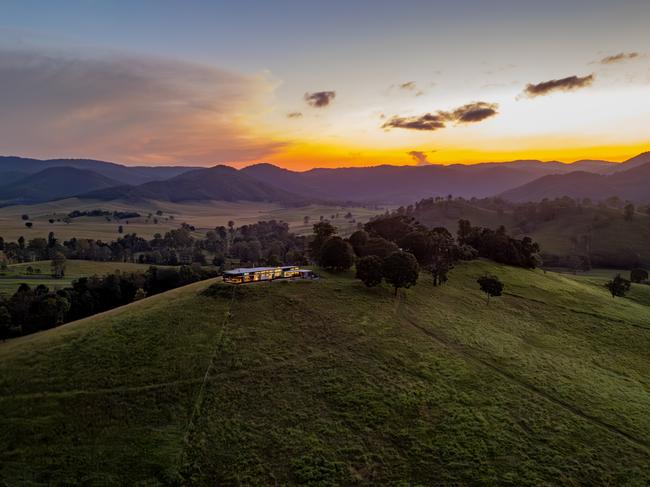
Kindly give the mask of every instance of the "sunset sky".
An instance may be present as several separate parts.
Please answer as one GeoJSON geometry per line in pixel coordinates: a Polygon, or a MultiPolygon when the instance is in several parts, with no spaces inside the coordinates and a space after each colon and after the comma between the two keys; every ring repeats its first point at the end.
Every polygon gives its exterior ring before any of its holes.
{"type": "Polygon", "coordinates": [[[0,154],[45,158],[62,157],[94,158],[130,164],[236,165],[269,162],[293,169],[384,164],[460,163],[535,158],[568,161],[585,158],[622,160],[650,148],[650,1],[633,1],[378,1],[147,1],[8,1],[0,5],[0,154]]]}

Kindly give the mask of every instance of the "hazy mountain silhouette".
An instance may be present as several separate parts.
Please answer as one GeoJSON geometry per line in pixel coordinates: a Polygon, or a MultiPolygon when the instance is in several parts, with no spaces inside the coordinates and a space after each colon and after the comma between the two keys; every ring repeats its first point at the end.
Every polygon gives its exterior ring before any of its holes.
{"type": "Polygon", "coordinates": [[[228,166],[220,165],[211,168],[194,170],[166,180],[149,182],[138,186],[120,186],[87,193],[81,197],[104,200],[123,199],[147,199],[177,202],[207,200],[240,201],[259,201],[289,203],[305,202],[306,199],[283,189],[257,180],[240,171],[228,166]]]}
{"type": "Polygon", "coordinates": [[[604,175],[578,171],[562,175],[551,175],[540,178],[513,189],[503,192],[500,196],[508,200],[517,202],[530,201],[537,201],[547,198],[555,198],[565,196],[576,198],[589,198],[595,200],[601,200],[613,196],[617,196],[624,200],[628,200],[639,203],[650,203],[650,153],[647,152],[626,161],[617,166],[614,172],[604,175]]]}
{"type": "Polygon", "coordinates": [[[52,167],[21,178],[8,184],[0,186],[0,201],[3,205],[14,204],[31,204],[74,196],[92,190],[113,187],[119,182],[92,171],[79,169],[72,167],[52,167]]]}

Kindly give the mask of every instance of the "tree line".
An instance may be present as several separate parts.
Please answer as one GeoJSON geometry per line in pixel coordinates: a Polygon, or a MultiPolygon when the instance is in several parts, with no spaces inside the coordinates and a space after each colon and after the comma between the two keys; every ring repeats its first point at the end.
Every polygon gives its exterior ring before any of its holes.
{"type": "Polygon", "coordinates": [[[116,273],[101,277],[97,276],[81,278],[73,282],[71,286],[54,291],[42,284],[33,288],[26,284],[21,284],[16,292],[8,298],[0,297],[0,339],[29,334],[54,327],[136,301],[140,299],[218,275],[214,270],[209,270],[193,265],[174,268],[160,268],[153,266],[144,272],[116,273]]]}

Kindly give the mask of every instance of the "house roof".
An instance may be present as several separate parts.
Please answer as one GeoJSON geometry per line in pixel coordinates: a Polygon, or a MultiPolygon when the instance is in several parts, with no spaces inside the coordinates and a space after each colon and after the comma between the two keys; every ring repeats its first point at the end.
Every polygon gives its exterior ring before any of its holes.
{"type": "Polygon", "coordinates": [[[223,272],[225,274],[229,274],[234,275],[250,273],[266,271],[271,271],[281,269],[279,270],[293,269],[298,267],[296,266],[280,266],[276,267],[262,267],[242,268],[238,268],[223,272]]]}

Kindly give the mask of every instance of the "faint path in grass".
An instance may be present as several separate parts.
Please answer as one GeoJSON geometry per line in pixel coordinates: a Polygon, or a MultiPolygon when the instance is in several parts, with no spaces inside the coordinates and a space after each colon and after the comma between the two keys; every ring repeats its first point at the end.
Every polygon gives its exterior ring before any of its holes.
{"type": "Polygon", "coordinates": [[[401,312],[402,296],[398,300],[398,314],[410,325],[440,345],[470,361],[490,369],[509,381],[527,390],[537,396],[594,425],[608,432],[624,439],[650,456],[650,441],[633,435],[599,418],[581,410],[574,405],[552,395],[532,384],[509,372],[493,362],[472,353],[467,349],[451,342],[447,338],[420,325],[401,312]]]}

